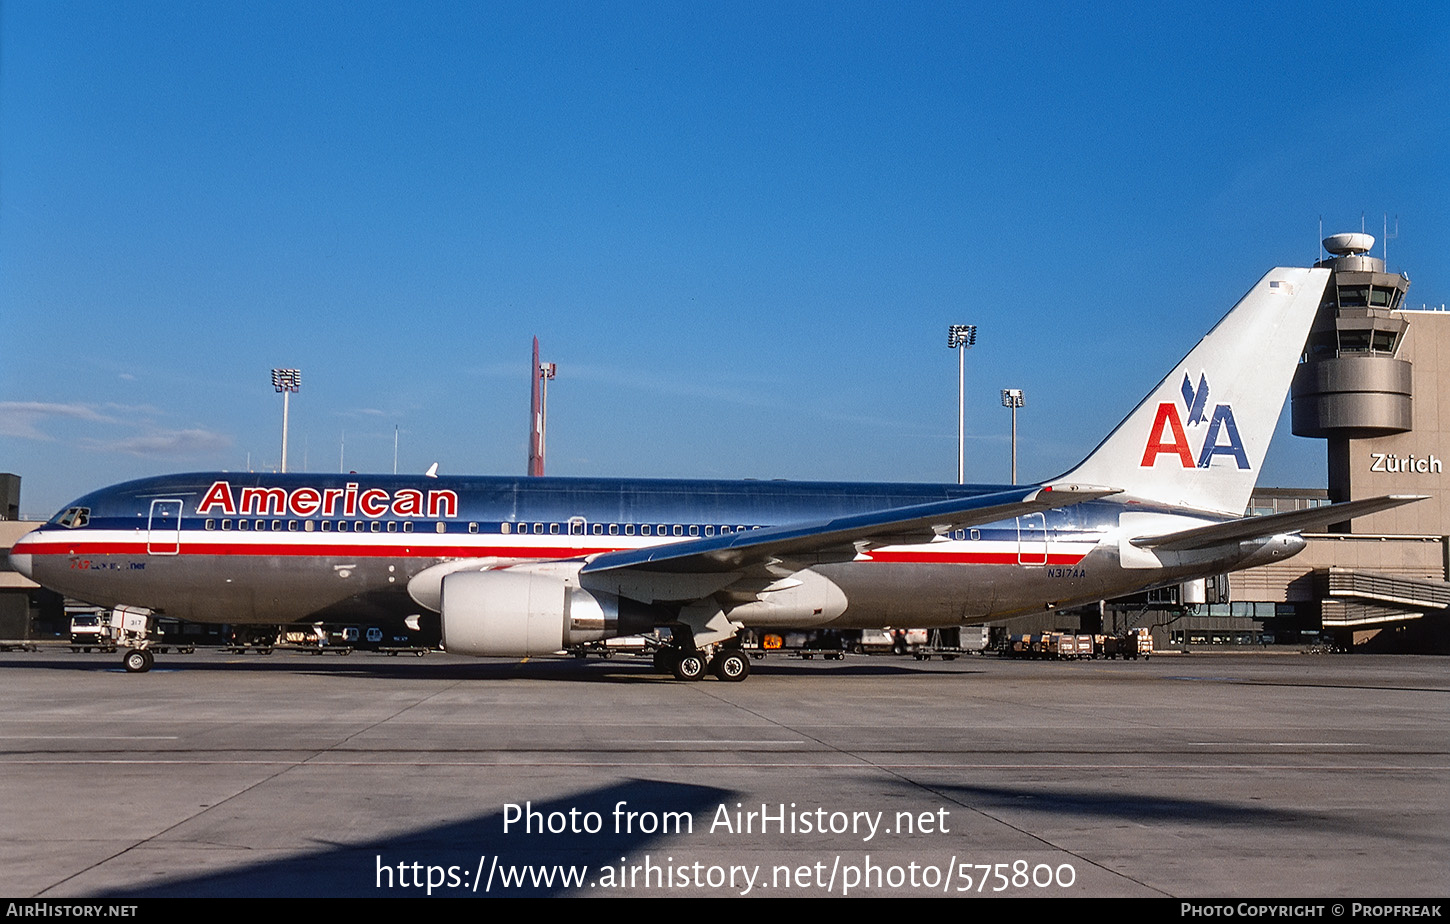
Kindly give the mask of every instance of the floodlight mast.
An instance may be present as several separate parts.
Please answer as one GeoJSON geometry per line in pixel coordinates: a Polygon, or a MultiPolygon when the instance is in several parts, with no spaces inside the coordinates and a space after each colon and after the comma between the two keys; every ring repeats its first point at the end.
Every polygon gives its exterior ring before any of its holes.
{"type": "Polygon", "coordinates": [[[949,325],[948,334],[948,347],[959,351],[959,389],[958,440],[958,484],[963,484],[965,479],[964,450],[964,365],[965,351],[975,345],[977,329],[975,325],[949,325]]]}
{"type": "Polygon", "coordinates": [[[1025,405],[1025,397],[1022,389],[1001,389],[1001,398],[1003,406],[1011,409],[1012,415],[1011,442],[1011,484],[1017,484],[1017,410],[1025,405]]]}
{"type": "Polygon", "coordinates": [[[291,369],[273,368],[272,373],[272,383],[276,391],[284,395],[284,406],[280,472],[287,473],[289,414],[289,404],[290,394],[300,390],[301,372],[297,369],[291,369]]]}

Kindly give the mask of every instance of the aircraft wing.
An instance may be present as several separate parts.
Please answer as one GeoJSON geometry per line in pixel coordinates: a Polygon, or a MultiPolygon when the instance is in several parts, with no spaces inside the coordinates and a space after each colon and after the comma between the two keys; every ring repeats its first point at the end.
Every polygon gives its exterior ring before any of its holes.
{"type": "Polygon", "coordinates": [[[1270,515],[1247,517],[1183,530],[1163,535],[1139,537],[1130,540],[1132,545],[1157,551],[1185,551],[1319,528],[1424,499],[1425,495],[1389,495],[1270,515]]]}
{"type": "Polygon", "coordinates": [[[638,549],[604,553],[585,563],[580,576],[631,569],[657,573],[692,574],[737,572],[750,566],[786,560],[803,563],[850,560],[860,553],[886,545],[922,543],[953,530],[1068,506],[1120,492],[1116,488],[1065,483],[1031,486],[987,494],[844,516],[820,522],[779,526],[638,549]]]}

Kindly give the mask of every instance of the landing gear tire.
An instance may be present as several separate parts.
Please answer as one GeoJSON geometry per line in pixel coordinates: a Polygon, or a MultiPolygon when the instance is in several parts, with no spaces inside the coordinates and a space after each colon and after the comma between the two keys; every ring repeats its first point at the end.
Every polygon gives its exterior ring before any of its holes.
{"type": "Polygon", "coordinates": [[[149,671],[153,666],[154,658],[149,651],[142,649],[135,649],[127,652],[123,659],[123,664],[127,672],[142,673],[149,671]]]}
{"type": "Polygon", "coordinates": [[[749,675],[751,669],[750,660],[742,651],[730,650],[721,653],[714,660],[711,666],[712,671],[719,680],[730,682],[741,682],[749,675]]]}
{"type": "Polygon", "coordinates": [[[680,652],[673,666],[673,673],[676,679],[683,681],[693,681],[701,679],[706,672],[706,661],[703,655],[697,651],[680,652]]]}
{"type": "Polygon", "coordinates": [[[666,647],[662,647],[655,650],[653,657],[653,669],[659,674],[673,674],[675,661],[678,653],[676,649],[666,647]]]}

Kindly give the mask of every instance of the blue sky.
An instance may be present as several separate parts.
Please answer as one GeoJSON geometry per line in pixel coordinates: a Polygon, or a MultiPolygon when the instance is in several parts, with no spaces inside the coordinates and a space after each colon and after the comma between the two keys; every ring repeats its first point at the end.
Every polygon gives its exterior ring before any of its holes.
{"type": "MultiPolygon", "coordinates": [[[[549,474],[952,481],[955,476],[956,356],[944,346],[948,323],[977,323],[980,343],[968,356],[968,480],[1006,481],[1009,419],[998,390],[1024,388],[1018,465],[1024,480],[1052,476],[1075,464],[1268,267],[1315,260],[1319,229],[1380,231],[1385,213],[1400,220],[1388,262],[1411,276],[1410,304],[1450,302],[1448,7],[1422,3],[1334,9],[1320,4],[1101,5],[926,3],[115,3],[6,0],[0,8],[0,469],[23,475],[23,513],[41,516],[103,484],[166,471],[275,467],[280,451],[280,406],[268,370],[300,366],[304,387],[292,404],[291,468],[391,470],[396,426],[400,470],[514,474],[525,469],[530,336],[560,368],[550,391],[549,474]]],[[[1324,446],[1280,429],[1260,484],[1323,485],[1324,446]]]]}

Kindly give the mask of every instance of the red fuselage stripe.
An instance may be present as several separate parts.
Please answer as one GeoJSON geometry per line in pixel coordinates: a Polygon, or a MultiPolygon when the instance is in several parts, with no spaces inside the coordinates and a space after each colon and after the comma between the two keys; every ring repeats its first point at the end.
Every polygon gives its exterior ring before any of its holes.
{"type": "MultiPolygon", "coordinates": [[[[221,543],[182,543],[178,554],[174,541],[152,542],[149,547],[162,553],[151,557],[312,557],[456,558],[473,557],[560,559],[576,558],[618,550],[610,547],[588,547],[465,545],[413,545],[370,543],[349,544],[221,543]]],[[[1019,556],[1016,552],[958,552],[915,550],[892,551],[882,549],[868,553],[868,560],[895,563],[1076,565],[1086,556],[1074,553],[1028,554],[1019,556]]],[[[148,556],[148,542],[57,543],[33,543],[26,546],[22,552],[35,556],[148,556]]]]}

